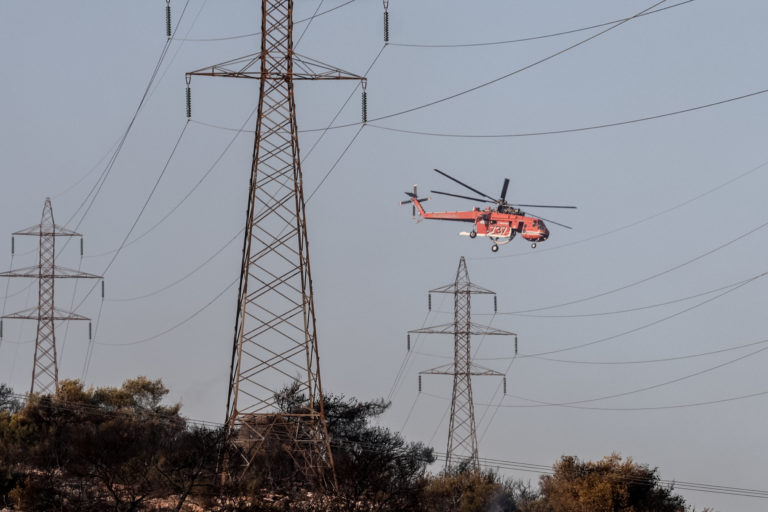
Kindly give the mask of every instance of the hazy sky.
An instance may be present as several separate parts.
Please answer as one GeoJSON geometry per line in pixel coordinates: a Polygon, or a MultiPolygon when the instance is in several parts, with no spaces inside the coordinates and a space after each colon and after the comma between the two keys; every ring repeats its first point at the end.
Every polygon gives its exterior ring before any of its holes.
{"type": "MultiPolygon", "coordinates": [[[[766,94],[661,119],[580,132],[495,138],[430,136],[387,131],[382,127],[452,135],[532,134],[614,123],[692,108],[768,89],[764,55],[768,4],[755,0],[732,2],[696,0],[627,23],[540,64],[453,99],[367,124],[307,206],[323,386],[329,392],[367,399],[391,396],[393,404],[381,423],[444,452],[451,383],[448,377],[426,376],[418,394],[417,372],[449,361],[452,338],[419,336],[398,385],[392,385],[406,356],[406,331],[451,320],[451,299],[436,295],[428,315],[426,291],[452,281],[460,256],[466,256],[472,281],[498,293],[499,315],[486,296],[473,301],[474,320],[519,333],[520,357],[514,360],[510,339],[473,339],[479,363],[507,373],[509,396],[500,401],[498,378],[474,380],[481,457],[549,465],[564,453],[594,460],[615,451],[660,468],[662,478],[758,489],[766,487],[764,427],[768,419],[768,394],[727,402],[731,398],[768,391],[764,368],[768,359],[764,306],[768,214],[763,206],[768,174],[766,94]],[[520,239],[491,254],[489,241],[456,236],[465,226],[410,219],[410,208],[396,206],[415,182],[424,191],[466,192],[432,171],[437,166],[493,196],[510,177],[509,200],[524,203],[576,204],[578,211],[533,211],[574,227],[571,231],[551,226],[551,239],[533,250],[520,239]],[[599,343],[539,357],[524,357],[593,342],[599,343]]],[[[56,222],[85,234],[85,258],[74,243],[59,253],[58,264],[102,274],[135,222],[185,125],[184,72],[258,51],[258,37],[228,38],[259,31],[259,2],[191,0],[148,97],[95,199],[90,195],[132,117],[165,44],[164,2],[14,2],[0,1],[0,150],[3,182],[0,193],[0,268],[36,264],[35,238],[18,238],[12,263],[10,233],[39,222],[45,196],[52,197],[56,222]]],[[[196,77],[192,82],[193,117],[149,204],[106,274],[106,301],[87,283],[57,282],[57,306],[99,319],[89,366],[87,324],[77,323],[57,329],[61,378],[84,378],[90,386],[116,385],[139,374],[164,380],[188,417],[213,421],[224,420],[236,300],[237,279],[249,176],[257,82],[196,77]]],[[[573,30],[627,17],[655,5],[653,1],[389,1],[391,44],[383,49],[382,2],[358,0],[314,20],[296,47],[300,53],[362,75],[370,65],[368,89],[369,120],[421,106],[500,78],[589,38],[608,26],[530,41],[478,46],[416,47],[509,41],[573,30]]],[[[6,320],[0,355],[0,379],[22,393],[30,386],[35,322],[6,320]]],[[[325,128],[355,89],[352,82],[302,83],[295,88],[301,130],[325,128]]],[[[306,196],[313,192],[359,130],[354,126],[329,131],[310,154],[320,132],[301,134],[306,196]]],[[[766,509],[761,499],[680,491],[693,505],[751,512],[766,509]]],[[[5,314],[36,304],[35,283],[0,280],[5,314]]],[[[358,89],[334,124],[358,123],[361,117],[358,89]]],[[[438,196],[424,206],[438,211],[471,208],[472,202],[438,196]]],[[[295,20],[313,15],[320,0],[296,0],[295,20]]],[[[173,20],[178,23],[185,2],[172,0],[173,20]]],[[[319,11],[342,5],[341,0],[324,0],[319,11]]],[[[508,473],[535,481],[535,473],[508,473]]]]}

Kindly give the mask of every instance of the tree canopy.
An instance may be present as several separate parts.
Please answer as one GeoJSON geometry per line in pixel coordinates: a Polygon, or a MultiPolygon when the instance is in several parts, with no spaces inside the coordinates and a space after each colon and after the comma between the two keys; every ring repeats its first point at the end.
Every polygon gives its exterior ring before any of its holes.
{"type": "MultiPolygon", "coordinates": [[[[206,510],[221,512],[321,510],[330,511],[503,512],[689,512],[684,499],[660,481],[658,470],[614,454],[596,462],[585,462],[571,456],[562,457],[553,467],[553,474],[540,477],[538,490],[523,482],[505,478],[491,471],[475,471],[466,463],[432,474],[427,470],[436,460],[432,447],[411,441],[375,422],[391,405],[383,400],[362,401],[340,395],[326,394],[323,403],[338,486],[309,479],[298,470],[286,444],[279,439],[263,443],[257,453],[244,453],[236,441],[239,431],[192,424],[180,414],[180,404],[164,404],[168,391],[161,381],[141,377],[124,381],[120,387],[87,388],[77,380],[61,381],[56,394],[28,396],[25,403],[6,386],[0,384],[0,508],[19,510],[95,511],[206,510]],[[244,466],[245,454],[252,462],[244,466]]],[[[287,387],[276,396],[281,408],[274,416],[282,414],[296,422],[310,405],[297,387],[287,387]]],[[[269,425],[268,417],[254,419],[254,426],[269,425]]],[[[290,428],[303,428],[297,424],[286,424],[290,428]]]]}
{"type": "Polygon", "coordinates": [[[554,466],[554,474],[542,476],[540,480],[540,497],[530,508],[531,512],[683,512],[687,509],[684,498],[674,494],[672,488],[661,484],[657,469],[636,463],[630,458],[624,459],[619,455],[614,453],[597,462],[584,462],[573,456],[564,456],[554,466]]]}

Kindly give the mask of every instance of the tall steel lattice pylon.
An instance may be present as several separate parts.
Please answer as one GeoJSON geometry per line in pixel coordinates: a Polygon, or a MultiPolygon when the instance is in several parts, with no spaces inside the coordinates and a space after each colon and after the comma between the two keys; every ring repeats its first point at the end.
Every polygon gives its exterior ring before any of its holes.
{"type": "Polygon", "coordinates": [[[336,482],[323,406],[315,317],[293,81],[298,80],[360,80],[364,78],[296,54],[293,45],[293,0],[261,0],[261,52],[187,73],[187,114],[191,115],[189,88],[191,76],[198,75],[257,79],[260,84],[258,110],[245,232],[238,306],[227,407],[227,422],[243,455],[246,469],[265,445],[275,440],[284,447],[307,478],[323,482],[336,482]],[[306,397],[306,404],[298,410],[288,411],[279,402],[279,392],[289,385],[306,397]]]}
{"type": "Polygon", "coordinates": [[[506,389],[506,379],[503,373],[474,364],[471,360],[471,335],[514,336],[517,347],[517,334],[502,330],[476,324],[471,321],[471,295],[476,294],[494,294],[494,309],[496,309],[495,293],[470,282],[465,259],[461,256],[454,283],[430,290],[430,310],[432,293],[454,294],[454,322],[410,331],[409,334],[452,334],[454,338],[454,362],[419,373],[419,387],[421,391],[421,375],[428,374],[453,376],[453,387],[446,457],[446,469],[450,469],[454,463],[463,460],[468,460],[472,470],[479,471],[478,451],[471,376],[499,376],[505,379],[504,385],[506,389]]]}
{"type": "MultiPolygon", "coordinates": [[[[3,319],[22,319],[37,320],[37,331],[30,393],[50,393],[56,391],[58,384],[58,364],[55,334],[55,321],[90,320],[87,317],[55,307],[55,280],[60,278],[77,279],[103,279],[100,276],[62,267],[55,264],[56,255],[55,242],[57,237],[80,237],[82,254],[82,235],[55,224],[50,198],[46,198],[40,224],[14,233],[13,236],[39,236],[39,265],[1,272],[0,277],[27,278],[38,278],[38,306],[4,316],[3,319]]],[[[15,252],[15,241],[12,245],[12,252],[15,252]]]]}

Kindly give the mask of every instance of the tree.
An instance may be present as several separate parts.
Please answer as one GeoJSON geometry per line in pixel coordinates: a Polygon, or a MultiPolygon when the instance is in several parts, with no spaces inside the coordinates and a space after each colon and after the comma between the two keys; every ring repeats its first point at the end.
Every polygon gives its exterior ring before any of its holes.
{"type": "Polygon", "coordinates": [[[11,414],[18,412],[21,408],[21,402],[17,395],[15,395],[12,388],[4,384],[0,383],[0,411],[4,411],[11,414]]]}
{"type": "MultiPolygon", "coordinates": [[[[420,443],[408,443],[400,435],[382,427],[371,425],[371,420],[380,415],[389,407],[389,403],[379,400],[364,402],[338,395],[325,395],[323,403],[338,485],[338,492],[331,503],[308,505],[311,509],[358,510],[363,502],[368,510],[415,510],[425,482],[426,467],[435,460],[432,449],[420,443]]],[[[307,491],[323,494],[329,490],[327,483],[306,481],[296,468],[270,421],[270,416],[253,423],[250,428],[276,434],[274,439],[267,438],[260,453],[250,454],[252,461],[240,489],[247,489],[252,493],[261,493],[262,500],[277,493],[295,500],[307,500],[307,491]]],[[[306,411],[310,405],[298,386],[289,386],[275,395],[281,412],[295,415],[306,411]]],[[[231,462],[237,463],[242,457],[232,457],[231,462]]],[[[293,427],[300,431],[303,427],[298,423],[293,427]]],[[[295,422],[302,421],[293,416],[295,422]]]]}
{"type": "Polygon", "coordinates": [[[382,400],[362,402],[339,395],[327,395],[324,401],[325,411],[339,487],[339,494],[348,510],[354,510],[358,503],[365,500],[373,510],[415,510],[426,482],[425,477],[426,467],[435,461],[433,450],[421,443],[409,443],[399,434],[382,427],[370,425],[372,419],[384,413],[391,404],[382,400]]]}
{"type": "Polygon", "coordinates": [[[525,484],[519,481],[506,480],[492,471],[472,471],[468,459],[455,467],[446,470],[430,478],[424,492],[424,509],[429,512],[520,512],[523,504],[529,502],[536,497],[535,493],[525,484]]]}
{"type": "Polygon", "coordinates": [[[62,381],[55,395],[33,395],[21,411],[0,421],[0,435],[10,440],[8,461],[13,459],[15,470],[25,474],[25,478],[9,494],[24,510],[143,510],[153,500],[174,500],[174,510],[180,510],[189,496],[213,482],[221,433],[199,427],[190,428],[179,414],[179,405],[166,406],[161,403],[168,391],[161,381],[141,377],[125,381],[120,388],[85,389],[78,380],[62,381]]]}
{"type": "Polygon", "coordinates": [[[540,491],[541,497],[524,510],[528,512],[685,512],[686,508],[685,501],[681,496],[673,494],[673,488],[661,484],[657,469],[633,462],[631,458],[624,459],[615,453],[597,462],[583,462],[572,456],[563,456],[554,466],[554,474],[542,476],[540,480],[540,491]]]}

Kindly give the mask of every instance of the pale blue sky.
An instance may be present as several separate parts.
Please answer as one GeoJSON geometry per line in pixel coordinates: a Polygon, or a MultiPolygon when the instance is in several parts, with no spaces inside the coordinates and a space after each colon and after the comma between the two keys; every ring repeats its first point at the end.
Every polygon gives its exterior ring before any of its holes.
{"type": "MultiPolygon", "coordinates": [[[[513,312],[568,302],[619,288],[695,258],[768,222],[764,206],[768,167],[761,168],[689,204],[682,204],[766,162],[766,94],[682,115],[619,127],[557,135],[487,139],[430,137],[385,131],[375,126],[456,134],[515,134],[566,129],[629,120],[698,106],[766,89],[764,2],[698,0],[627,23],[552,60],[451,101],[367,125],[307,208],[323,382],[326,391],[369,399],[388,395],[404,357],[406,330],[449,321],[450,301],[437,297],[427,318],[426,290],[451,282],[461,254],[467,258],[471,280],[498,293],[499,312],[513,312]],[[451,223],[411,221],[409,208],[396,206],[412,186],[464,193],[431,170],[439,167],[493,196],[509,176],[511,201],[577,205],[577,212],[540,212],[575,229],[552,228],[551,238],[534,251],[518,239],[493,255],[486,240],[456,236],[462,228],[451,223]],[[614,233],[590,239],[678,205],[677,209],[614,233]]],[[[134,112],[165,41],[164,2],[14,2],[0,1],[0,148],[3,182],[0,206],[0,268],[10,266],[10,232],[38,222],[45,196],[52,196],[56,221],[73,229],[81,219],[77,212],[134,112]]],[[[138,374],[163,378],[190,417],[220,422],[224,418],[236,292],[233,287],[192,320],[157,338],[141,342],[179,324],[214,298],[239,275],[239,239],[181,283],[142,299],[187,275],[223,247],[243,227],[252,134],[240,135],[211,173],[174,213],[139,241],[124,248],[106,275],[106,294],[86,382],[92,385],[115,385],[138,374]]],[[[492,302],[479,298],[473,305],[476,320],[519,333],[521,355],[586,343],[659,323],[586,348],[551,355],[555,358],[595,362],[658,359],[718,350],[768,338],[763,312],[764,278],[670,319],[666,319],[717,294],[627,313],[581,317],[567,316],[638,308],[702,293],[764,273],[768,231],[762,228],[718,251],[648,282],[593,300],[532,313],[549,316],[492,315],[492,302]]],[[[549,465],[563,453],[594,460],[615,451],[661,468],[662,478],[764,489],[764,426],[768,420],[768,396],[700,407],[636,411],[513,406],[531,403],[508,396],[493,418],[478,404],[480,456],[549,465]]],[[[393,43],[455,44],[509,40],[569,30],[626,17],[654,5],[652,1],[502,1],[390,0],[391,40],[368,75],[369,119],[430,102],[505,75],[597,33],[598,29],[521,43],[465,48],[415,48],[393,43]]],[[[255,33],[259,28],[258,2],[190,0],[173,44],[150,96],[99,195],[77,229],[86,236],[82,270],[101,274],[133,223],[185,123],[184,72],[257,51],[258,37],[203,42],[192,40],[255,33]]],[[[133,235],[149,230],[192,189],[232,139],[233,132],[204,125],[239,128],[257,103],[255,81],[196,78],[192,82],[193,120],[133,235]]],[[[550,403],[580,401],[652,386],[714,367],[761,349],[767,344],[696,358],[635,365],[587,365],[518,357],[508,372],[508,393],[550,403]]],[[[381,423],[444,451],[448,422],[441,423],[451,388],[449,378],[424,377],[424,393],[417,395],[417,371],[440,365],[451,352],[451,339],[422,337],[381,423]]],[[[358,0],[313,21],[296,51],[361,74],[382,48],[382,3],[358,0]]],[[[582,406],[616,408],[660,407],[729,398],[768,390],[764,369],[768,353],[759,353],[675,384],[582,406]]],[[[296,86],[300,130],[325,127],[353,90],[353,83],[303,83],[296,86]]],[[[7,320],[0,355],[0,379],[23,392],[30,379],[35,325],[7,320]]],[[[306,195],[316,187],[358,130],[352,127],[330,131],[309,156],[317,132],[302,133],[306,195]]],[[[58,330],[62,377],[81,377],[88,348],[86,325],[75,324],[58,330]]],[[[78,312],[97,318],[101,304],[97,293],[85,298],[89,283],[61,283],[56,292],[60,308],[84,302],[78,312]]],[[[694,505],[741,511],[765,510],[763,500],[681,491],[694,505]]],[[[34,305],[36,289],[12,281],[5,312],[34,305]]],[[[478,358],[509,358],[513,347],[503,339],[483,340],[478,358]]],[[[34,264],[34,239],[18,239],[14,267],[34,264]]],[[[475,380],[477,403],[492,403],[497,380],[475,380]]],[[[360,121],[359,90],[338,118],[337,125],[360,121]]],[[[472,202],[435,197],[428,209],[468,209],[472,202]]],[[[61,265],[78,268],[80,255],[73,245],[59,255],[61,265]]],[[[296,0],[296,19],[312,15],[319,1],[296,0]]],[[[510,360],[480,363],[504,371],[510,360]]],[[[173,0],[174,23],[185,4],[173,0]]],[[[321,11],[341,4],[341,0],[325,0],[321,11]]]]}

